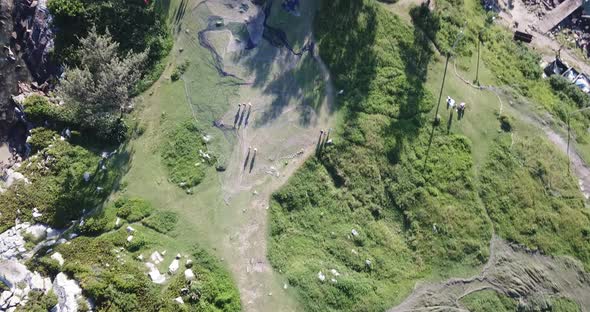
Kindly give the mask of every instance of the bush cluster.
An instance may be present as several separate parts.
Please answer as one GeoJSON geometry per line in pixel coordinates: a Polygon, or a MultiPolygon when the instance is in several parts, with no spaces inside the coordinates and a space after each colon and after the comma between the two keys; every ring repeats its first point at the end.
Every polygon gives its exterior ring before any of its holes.
{"type": "Polygon", "coordinates": [[[149,216],[154,210],[153,206],[149,202],[145,200],[140,198],[135,198],[123,197],[116,200],[113,204],[117,212],[116,211],[117,216],[122,218],[130,222],[135,222],[140,221],[145,218],[149,216]]]}
{"type": "Polygon", "coordinates": [[[209,165],[214,163],[214,157],[210,154],[208,159],[202,155],[207,152],[207,148],[202,138],[202,135],[194,120],[187,120],[166,133],[166,142],[162,148],[162,159],[169,172],[169,178],[171,182],[180,186],[180,187],[189,189],[199,184],[204,178],[206,169],[209,165]]]}

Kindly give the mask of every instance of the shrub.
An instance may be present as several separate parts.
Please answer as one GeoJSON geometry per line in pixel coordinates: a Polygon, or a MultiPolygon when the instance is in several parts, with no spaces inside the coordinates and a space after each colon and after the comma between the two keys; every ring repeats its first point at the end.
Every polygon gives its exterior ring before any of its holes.
{"type": "Polygon", "coordinates": [[[180,78],[184,73],[187,69],[190,64],[189,61],[185,61],[176,67],[171,76],[172,81],[176,81],[180,79],[180,78]]]}
{"type": "Polygon", "coordinates": [[[142,224],[159,232],[164,234],[169,232],[174,229],[178,219],[177,214],[169,211],[165,211],[161,212],[157,212],[149,217],[143,220],[142,224]]]}
{"type": "Polygon", "coordinates": [[[31,136],[28,142],[31,148],[31,153],[36,153],[41,150],[49,146],[55,139],[60,136],[54,131],[50,129],[44,128],[36,128],[31,130],[31,136]]]}
{"type": "Polygon", "coordinates": [[[500,126],[501,129],[506,132],[511,132],[513,128],[513,118],[510,116],[503,114],[499,116],[500,126]]]}
{"type": "Polygon", "coordinates": [[[52,104],[46,97],[39,95],[35,94],[26,98],[23,104],[25,113],[28,120],[38,125],[43,125],[46,121],[57,122],[62,121],[63,118],[61,109],[58,105],[52,104]]]}
{"type": "Polygon", "coordinates": [[[95,236],[105,232],[111,229],[109,222],[105,217],[99,216],[93,216],[86,219],[85,220],[83,225],[79,226],[79,230],[81,234],[91,236],[95,236]]]}
{"type": "Polygon", "coordinates": [[[28,293],[28,299],[25,306],[19,311],[34,312],[44,312],[49,311],[58,304],[58,298],[52,290],[46,294],[41,291],[33,290],[28,293]]]}
{"type": "Polygon", "coordinates": [[[143,199],[139,198],[132,198],[124,197],[115,201],[114,206],[117,210],[117,216],[118,216],[130,222],[136,222],[141,220],[145,218],[151,214],[154,209],[151,204],[147,201],[143,199]]]}

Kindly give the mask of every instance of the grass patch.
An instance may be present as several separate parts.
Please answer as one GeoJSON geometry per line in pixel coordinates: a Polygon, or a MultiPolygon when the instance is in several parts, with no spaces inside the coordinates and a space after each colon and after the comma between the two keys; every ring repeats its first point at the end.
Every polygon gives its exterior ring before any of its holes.
{"type": "Polygon", "coordinates": [[[544,140],[537,136],[523,136],[512,142],[512,137],[508,134],[497,139],[491,150],[488,161],[482,171],[480,195],[500,235],[511,241],[521,243],[532,249],[539,249],[552,254],[573,255],[582,261],[586,270],[590,269],[590,213],[584,204],[584,200],[578,189],[577,181],[567,173],[567,160],[544,140]]]}
{"type": "Polygon", "coordinates": [[[498,293],[492,290],[482,290],[470,294],[461,299],[461,304],[471,312],[509,312],[516,311],[516,301],[504,295],[498,293]]]}
{"type": "Polygon", "coordinates": [[[123,197],[118,199],[113,203],[114,207],[117,211],[117,216],[125,219],[130,222],[135,222],[140,221],[148,216],[152,213],[154,209],[150,203],[143,199],[139,198],[133,198],[123,197]]]}
{"type": "Polygon", "coordinates": [[[165,234],[173,230],[178,222],[178,217],[176,213],[167,211],[159,211],[144,220],[141,223],[145,226],[155,230],[156,231],[165,234]]]}
{"type": "Polygon", "coordinates": [[[57,227],[62,227],[82,215],[84,209],[92,209],[100,205],[105,200],[118,177],[119,173],[111,168],[111,163],[106,170],[101,170],[99,164],[99,157],[93,153],[79,146],[72,145],[66,141],[55,140],[44,149],[24,162],[19,170],[27,177],[29,184],[21,181],[13,185],[4,193],[0,197],[0,229],[4,230],[12,226],[16,217],[23,221],[31,221],[33,208],[37,208],[43,215],[35,220],[57,227]],[[84,173],[89,173],[89,182],[84,181],[84,173]],[[20,209],[21,213],[17,214],[20,209]]]}
{"type": "Polygon", "coordinates": [[[206,167],[214,162],[213,157],[207,153],[207,148],[197,125],[195,121],[189,120],[179,124],[176,128],[167,133],[167,140],[162,149],[162,159],[169,172],[169,181],[183,188],[189,189],[199,184],[204,179],[206,167]]]}

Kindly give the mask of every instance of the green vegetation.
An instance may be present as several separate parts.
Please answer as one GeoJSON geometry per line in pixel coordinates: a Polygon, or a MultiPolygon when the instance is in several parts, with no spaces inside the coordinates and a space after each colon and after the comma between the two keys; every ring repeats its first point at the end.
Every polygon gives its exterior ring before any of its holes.
{"type": "Polygon", "coordinates": [[[470,294],[461,299],[461,304],[467,309],[472,312],[511,312],[516,311],[516,301],[504,295],[499,294],[495,291],[491,290],[484,290],[482,291],[478,291],[470,294]]]}
{"type": "Polygon", "coordinates": [[[135,222],[140,221],[150,215],[154,209],[149,202],[143,199],[139,198],[131,198],[123,197],[118,199],[114,202],[114,206],[117,211],[117,216],[127,220],[129,222],[135,222]]]}
{"type": "Polygon", "coordinates": [[[538,137],[522,137],[513,143],[510,135],[505,135],[496,141],[490,153],[488,162],[482,170],[480,192],[482,200],[495,224],[497,233],[509,240],[523,244],[530,248],[539,249],[552,254],[563,254],[574,255],[583,262],[586,270],[590,269],[590,213],[585,207],[583,198],[578,189],[577,181],[567,173],[567,160],[550,145],[538,137]]]}
{"type": "Polygon", "coordinates": [[[72,145],[66,141],[56,140],[52,144],[24,162],[20,170],[27,178],[29,183],[20,182],[16,183],[0,196],[0,229],[5,229],[12,226],[16,217],[23,221],[31,220],[31,214],[34,207],[43,215],[37,221],[60,227],[67,225],[71,220],[81,216],[83,209],[92,209],[100,205],[109,193],[118,177],[118,173],[110,170],[98,170],[99,164],[99,157],[79,146],[72,145]],[[84,179],[84,173],[90,173],[90,178],[87,183],[84,179]],[[20,209],[21,215],[16,214],[20,209]]]}
{"type": "Polygon", "coordinates": [[[54,131],[50,129],[44,128],[36,128],[31,130],[31,136],[28,142],[31,148],[31,153],[35,153],[46,148],[59,138],[59,135],[54,131]]]}
{"type": "Polygon", "coordinates": [[[176,81],[180,79],[180,78],[184,73],[187,69],[190,64],[188,61],[186,61],[176,66],[171,76],[172,81],[176,81]]]}
{"type": "Polygon", "coordinates": [[[528,298],[528,303],[524,305],[516,303],[517,301],[505,295],[496,292],[492,290],[484,290],[471,293],[460,300],[462,305],[471,312],[538,312],[542,311],[547,312],[577,312],[581,311],[579,305],[570,299],[564,298],[556,298],[536,297],[528,298]]]}
{"type": "Polygon", "coordinates": [[[240,303],[237,291],[229,274],[221,268],[217,260],[207,254],[204,250],[196,248],[191,252],[192,268],[197,279],[192,282],[186,282],[181,270],[165,284],[160,286],[151,282],[145,272],[145,265],[136,259],[140,252],[150,253],[151,248],[160,247],[162,242],[169,244],[167,239],[160,237],[162,235],[145,228],[138,228],[131,243],[127,241],[127,233],[123,229],[93,237],[79,237],[66,244],[59,245],[54,250],[61,253],[66,261],[61,269],[58,264],[47,256],[31,259],[29,266],[41,272],[52,275],[62,271],[79,281],[85,295],[94,299],[98,310],[133,311],[240,311],[240,303]],[[182,295],[186,305],[181,308],[173,299],[182,295]],[[181,288],[190,288],[190,292],[184,295],[181,288]]]}
{"type": "Polygon", "coordinates": [[[209,154],[201,133],[195,121],[191,120],[182,122],[172,129],[167,132],[167,142],[163,144],[161,153],[163,162],[168,169],[169,173],[169,178],[171,182],[178,185],[183,188],[189,189],[199,184],[205,176],[205,168],[214,162],[213,157],[209,154]]]}
{"type": "Polygon", "coordinates": [[[297,288],[307,311],[377,311],[386,309],[403,298],[417,279],[434,274],[445,274],[461,263],[466,267],[478,265],[488,259],[487,245],[492,233],[482,205],[478,202],[469,140],[463,136],[442,134],[443,129],[431,129],[424,114],[433,108],[433,97],[424,87],[427,66],[433,53],[426,36],[420,31],[414,32],[399,19],[383,10],[373,1],[336,2],[323,1],[315,25],[323,58],[329,66],[337,87],[347,91],[339,103],[346,116],[346,122],[338,132],[337,145],[323,149],[318,160],[311,160],[291,178],[288,184],[273,196],[269,257],[274,267],[287,275],[290,284],[297,288]],[[431,142],[431,130],[436,134],[431,142]]]}
{"type": "Polygon", "coordinates": [[[31,312],[45,312],[50,311],[53,307],[57,305],[58,301],[57,297],[52,290],[48,294],[44,294],[42,291],[33,290],[28,293],[28,300],[25,306],[18,311],[31,312]]]}
{"type": "Polygon", "coordinates": [[[79,39],[86,37],[92,27],[96,26],[99,33],[104,34],[108,31],[119,44],[118,53],[122,56],[130,52],[138,53],[148,51],[147,64],[148,71],[155,70],[161,59],[168,54],[172,46],[171,36],[166,26],[165,19],[167,13],[164,7],[159,5],[160,1],[124,0],[110,0],[97,2],[92,0],[50,0],[47,5],[54,17],[53,23],[59,30],[56,34],[55,45],[55,56],[70,66],[79,65],[82,56],[77,50],[79,39]]]}
{"type": "Polygon", "coordinates": [[[178,218],[177,214],[173,212],[165,211],[159,211],[147,218],[142,221],[143,225],[152,229],[158,232],[165,234],[173,230],[177,224],[178,218]]]}

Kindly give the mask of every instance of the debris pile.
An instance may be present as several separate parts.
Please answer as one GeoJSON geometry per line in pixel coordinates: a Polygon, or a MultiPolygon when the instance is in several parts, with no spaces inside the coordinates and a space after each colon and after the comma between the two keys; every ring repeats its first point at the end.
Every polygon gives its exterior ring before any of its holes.
{"type": "Polygon", "coordinates": [[[567,47],[574,47],[580,49],[585,57],[590,57],[590,19],[581,17],[583,16],[583,9],[581,8],[565,19],[549,33],[549,37],[553,39],[557,38],[559,42],[567,47]]]}

